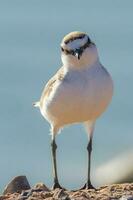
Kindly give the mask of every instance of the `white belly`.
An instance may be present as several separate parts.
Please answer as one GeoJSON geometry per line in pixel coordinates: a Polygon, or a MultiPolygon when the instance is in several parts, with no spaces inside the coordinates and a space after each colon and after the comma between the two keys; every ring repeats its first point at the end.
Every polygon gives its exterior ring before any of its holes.
{"type": "Polygon", "coordinates": [[[94,120],[102,114],[108,105],[111,99],[113,91],[112,81],[109,75],[103,67],[95,66],[89,69],[85,69],[81,71],[72,71],[68,72],[68,73],[63,81],[58,83],[55,90],[54,90],[49,98],[43,102],[43,106],[41,111],[44,117],[51,123],[58,124],[58,126],[62,126],[66,124],[70,124],[73,123],[86,121],[90,120],[94,120]]]}

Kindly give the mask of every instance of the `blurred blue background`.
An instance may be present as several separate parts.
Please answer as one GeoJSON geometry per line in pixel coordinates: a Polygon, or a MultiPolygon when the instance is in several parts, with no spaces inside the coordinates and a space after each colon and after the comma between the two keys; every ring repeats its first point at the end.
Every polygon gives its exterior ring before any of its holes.
{"type": "MultiPolygon", "coordinates": [[[[42,0],[0,0],[0,123],[0,189],[2,190],[12,177],[22,174],[26,175],[32,185],[41,181],[51,188],[52,184],[52,170],[50,144],[49,125],[41,116],[39,110],[33,108],[32,103],[40,98],[41,93],[44,86],[49,79],[57,70],[61,66],[60,51],[60,43],[65,34],[77,30],[87,32],[92,40],[97,44],[101,62],[108,70],[112,75],[114,81],[115,89],[113,100],[109,108],[97,122],[94,135],[92,165],[92,171],[93,181],[96,185],[95,169],[105,162],[120,154],[133,148],[133,87],[133,11],[133,0],[121,1],[123,0],[109,1],[105,0],[97,1],[83,0],[85,1],[73,0],[62,1],[42,0]]],[[[58,168],[60,181],[62,185],[68,188],[77,188],[85,182],[86,177],[87,153],[86,149],[87,143],[87,136],[82,125],[74,125],[64,129],[61,134],[57,136],[58,152],[58,168]]]]}

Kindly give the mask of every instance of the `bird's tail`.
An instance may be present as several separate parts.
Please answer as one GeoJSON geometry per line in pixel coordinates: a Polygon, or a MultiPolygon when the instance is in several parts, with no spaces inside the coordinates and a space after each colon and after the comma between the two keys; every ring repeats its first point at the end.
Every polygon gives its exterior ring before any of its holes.
{"type": "Polygon", "coordinates": [[[39,102],[34,102],[32,105],[35,107],[40,107],[40,102],[38,101],[39,102]]]}

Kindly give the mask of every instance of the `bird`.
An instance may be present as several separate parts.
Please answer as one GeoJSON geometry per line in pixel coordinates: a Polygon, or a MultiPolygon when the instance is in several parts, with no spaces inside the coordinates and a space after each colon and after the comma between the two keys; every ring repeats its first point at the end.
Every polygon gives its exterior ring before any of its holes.
{"type": "Polygon", "coordinates": [[[91,182],[90,171],[91,173],[91,164],[92,142],[95,125],[96,121],[106,109],[110,103],[113,95],[113,81],[111,76],[109,73],[101,63],[99,57],[97,48],[95,43],[92,41],[87,33],[78,31],[74,31],[69,33],[62,39],[60,47],[61,47],[61,55],[62,65],[55,74],[48,82],[45,86],[39,101],[33,103],[34,107],[39,107],[42,116],[50,123],[52,160],[53,166],[53,189],[59,188],[63,188],[60,183],[58,177],[57,169],[56,152],[57,147],[56,140],[57,135],[65,126],[79,123],[84,124],[88,136],[87,155],[88,162],[87,163],[87,177],[85,183],[81,189],[87,189],[94,188],[91,182]]]}

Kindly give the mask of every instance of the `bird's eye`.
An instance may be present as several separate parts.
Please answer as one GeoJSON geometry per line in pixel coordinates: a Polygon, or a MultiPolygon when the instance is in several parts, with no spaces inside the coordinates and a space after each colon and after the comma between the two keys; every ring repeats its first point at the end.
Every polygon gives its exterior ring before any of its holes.
{"type": "Polygon", "coordinates": [[[64,51],[63,47],[61,47],[61,50],[64,51]]]}

